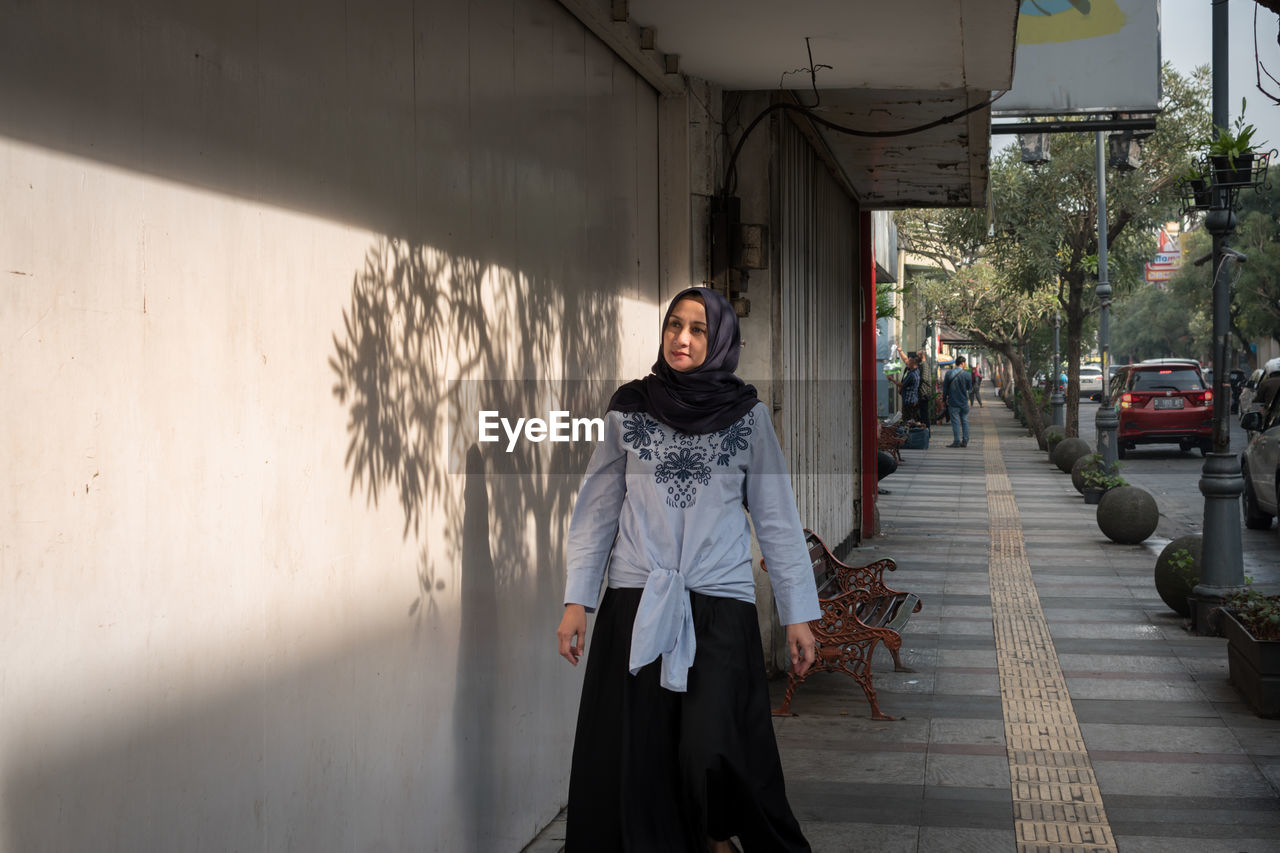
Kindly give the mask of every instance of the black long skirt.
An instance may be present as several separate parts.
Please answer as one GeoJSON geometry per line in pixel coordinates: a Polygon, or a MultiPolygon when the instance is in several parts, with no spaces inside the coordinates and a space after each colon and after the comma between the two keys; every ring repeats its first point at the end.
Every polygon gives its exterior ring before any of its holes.
{"type": "Polygon", "coordinates": [[[632,628],[642,589],[608,589],[598,612],[587,662],[572,762],[567,819],[566,853],[705,853],[707,837],[721,840],[737,836],[745,853],[807,853],[810,849],[788,804],[772,723],[755,607],[745,602],[690,593],[697,647],[685,694],[659,687],[660,660],[652,663],[633,676],[627,671],[632,628]]]}

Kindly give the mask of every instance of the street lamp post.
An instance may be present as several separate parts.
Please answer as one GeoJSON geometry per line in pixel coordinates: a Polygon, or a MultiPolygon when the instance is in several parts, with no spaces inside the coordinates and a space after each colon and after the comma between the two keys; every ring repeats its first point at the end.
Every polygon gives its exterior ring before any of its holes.
{"type": "Polygon", "coordinates": [[[1116,437],[1118,428],[1118,417],[1110,401],[1109,386],[1109,340],[1110,310],[1112,289],[1108,280],[1108,262],[1105,157],[1104,133],[1095,130],[1098,222],[1098,282],[1096,290],[1100,309],[1098,341],[1102,365],[1101,388],[1102,400],[1095,419],[1097,438],[1097,449],[1106,468],[1113,469],[1117,461],[1116,437]]]}
{"type": "MultiPolygon", "coordinates": [[[[1229,330],[1230,288],[1224,261],[1229,251],[1226,241],[1235,228],[1234,190],[1222,186],[1216,174],[1211,172],[1214,176],[1211,192],[1211,206],[1206,216],[1206,228],[1212,236],[1213,292],[1213,451],[1206,456],[1198,486],[1205,499],[1202,552],[1199,583],[1192,590],[1194,629],[1198,634],[1218,633],[1210,622],[1210,614],[1233,589],[1243,585],[1243,567],[1239,507],[1243,486],[1239,461],[1230,451],[1229,418],[1229,396],[1224,392],[1229,330]]],[[[1215,127],[1227,127],[1227,3],[1217,3],[1213,9],[1213,120],[1215,127]]]]}
{"type": "Polygon", "coordinates": [[[1229,250],[1227,239],[1234,230],[1235,218],[1228,191],[1215,187],[1213,191],[1213,206],[1206,216],[1206,228],[1212,236],[1213,290],[1213,451],[1206,456],[1198,486],[1205,499],[1200,581],[1191,593],[1196,602],[1194,630],[1198,633],[1217,633],[1208,622],[1209,613],[1229,593],[1244,583],[1239,502],[1244,487],[1239,460],[1230,450],[1229,417],[1229,394],[1225,388],[1230,290],[1225,261],[1229,250]]]}

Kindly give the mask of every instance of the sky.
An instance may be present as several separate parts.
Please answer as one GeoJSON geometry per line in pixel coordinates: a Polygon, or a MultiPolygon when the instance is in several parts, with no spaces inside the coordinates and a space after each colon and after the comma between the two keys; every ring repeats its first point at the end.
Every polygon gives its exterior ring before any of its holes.
{"type": "MultiPolygon", "coordinates": [[[[1257,47],[1262,63],[1276,78],[1280,79],[1280,46],[1277,42],[1277,15],[1251,0],[1228,0],[1229,18],[1229,115],[1232,120],[1238,115],[1241,96],[1247,100],[1246,120],[1258,127],[1257,139],[1266,143],[1268,148],[1280,148],[1280,106],[1257,90],[1254,52],[1254,11],[1257,10],[1257,47]]],[[[1212,0],[1161,0],[1161,58],[1180,72],[1188,73],[1197,65],[1210,65],[1212,56],[1212,0]]],[[[1280,83],[1272,83],[1263,74],[1263,82],[1279,98],[1280,83]]]]}

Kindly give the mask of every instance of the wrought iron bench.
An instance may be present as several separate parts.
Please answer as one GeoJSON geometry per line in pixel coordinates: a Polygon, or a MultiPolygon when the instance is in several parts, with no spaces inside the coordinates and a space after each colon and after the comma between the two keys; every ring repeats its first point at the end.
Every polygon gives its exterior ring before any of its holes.
{"type": "Polygon", "coordinates": [[[877,642],[889,649],[897,672],[914,671],[902,663],[899,652],[901,645],[900,632],[914,612],[921,610],[922,603],[917,595],[891,589],[883,583],[883,572],[896,570],[896,563],[887,557],[864,566],[850,566],[836,559],[818,535],[806,529],[806,538],[823,615],[809,623],[818,645],[815,664],[800,678],[790,671],[783,703],[772,713],[779,716],[789,715],[791,701],[800,684],[815,672],[841,672],[853,678],[862,688],[871,707],[873,720],[894,720],[881,712],[872,680],[871,661],[877,642]]]}
{"type": "Polygon", "coordinates": [[[903,461],[900,450],[907,440],[906,432],[894,425],[887,425],[881,422],[878,426],[878,449],[890,453],[898,463],[903,461]]]}

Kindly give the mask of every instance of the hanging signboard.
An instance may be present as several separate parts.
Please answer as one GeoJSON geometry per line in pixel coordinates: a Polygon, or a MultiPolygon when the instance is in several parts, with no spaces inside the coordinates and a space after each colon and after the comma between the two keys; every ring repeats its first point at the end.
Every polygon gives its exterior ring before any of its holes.
{"type": "Polygon", "coordinates": [[[1151,263],[1145,264],[1145,280],[1148,282],[1161,282],[1171,280],[1176,272],[1176,268],[1155,268],[1151,263]]]}
{"type": "Polygon", "coordinates": [[[1105,112],[1155,112],[1160,98],[1159,0],[1021,0],[1012,89],[992,105],[997,115],[1010,117],[1105,112]]]}

